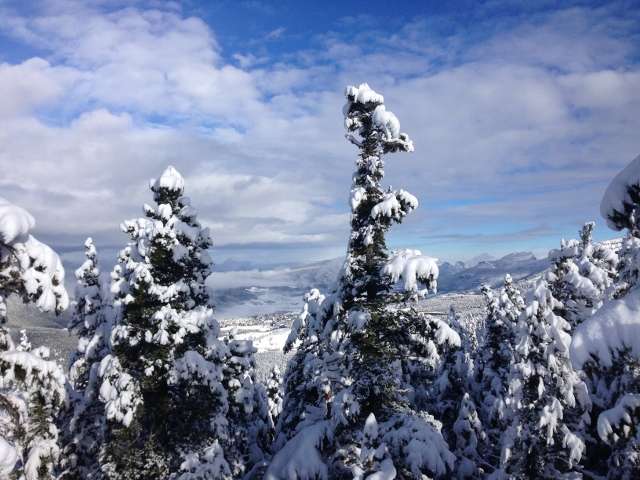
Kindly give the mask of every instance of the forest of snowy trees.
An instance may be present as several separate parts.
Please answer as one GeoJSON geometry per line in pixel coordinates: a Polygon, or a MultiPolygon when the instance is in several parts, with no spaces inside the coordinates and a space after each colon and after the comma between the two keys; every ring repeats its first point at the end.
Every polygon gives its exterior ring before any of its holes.
{"type": "Polygon", "coordinates": [[[30,234],[36,222],[27,211],[0,198],[0,480],[201,480],[234,479],[302,480],[325,479],[640,479],[640,229],[636,219],[640,201],[640,156],[614,178],[602,199],[601,212],[609,227],[626,235],[618,251],[593,241],[594,222],[585,223],[575,240],[561,240],[559,249],[548,252],[551,266],[528,291],[521,292],[508,274],[501,289],[482,286],[487,314],[479,335],[472,338],[453,307],[445,319],[417,310],[415,302],[437,291],[438,264],[417,250],[388,250],[384,235],[418,207],[418,199],[405,190],[384,187],[385,162],[397,154],[413,151],[414,145],[380,95],[365,84],[346,88],[344,112],[346,138],[357,150],[350,198],[351,228],[343,266],[331,291],[309,290],[284,349],[292,354],[285,372],[274,369],[264,383],[257,378],[253,343],[222,334],[205,280],[212,273],[211,238],[191,204],[183,176],[171,166],[149,184],[152,203],[143,205],[143,217],[122,222],[121,229],[129,237],[115,261],[108,286],[99,272],[98,249],[90,237],[84,244],[86,261],[75,271],[77,285],[71,301],[64,287],[64,270],[57,254],[30,234]],[[77,348],[65,366],[53,361],[46,347],[32,348],[27,337],[9,331],[6,298],[12,294],[46,312],[71,311],[69,328],[78,336],[77,348]]]}

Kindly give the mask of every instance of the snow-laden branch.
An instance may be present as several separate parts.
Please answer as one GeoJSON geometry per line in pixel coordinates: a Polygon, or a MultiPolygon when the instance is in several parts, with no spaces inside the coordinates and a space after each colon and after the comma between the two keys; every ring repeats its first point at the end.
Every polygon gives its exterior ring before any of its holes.
{"type": "Polygon", "coordinates": [[[404,249],[392,253],[388,261],[382,269],[382,273],[391,277],[393,282],[402,282],[402,289],[406,292],[414,293],[423,296],[427,294],[430,290],[434,292],[437,290],[437,281],[439,274],[439,270],[436,258],[425,256],[418,250],[404,249]],[[419,289],[420,284],[424,285],[425,289],[419,289]]]}
{"type": "Polygon", "coordinates": [[[571,357],[574,368],[581,369],[588,361],[595,361],[607,367],[612,365],[616,353],[628,349],[630,354],[640,360],[640,290],[632,290],[624,299],[614,300],[606,304],[589,319],[580,325],[573,335],[571,346],[571,357]]]}

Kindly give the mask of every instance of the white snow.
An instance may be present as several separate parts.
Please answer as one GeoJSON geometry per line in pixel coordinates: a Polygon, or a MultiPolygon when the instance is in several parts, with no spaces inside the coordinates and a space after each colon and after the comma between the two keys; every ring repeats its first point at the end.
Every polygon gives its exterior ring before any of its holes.
{"type": "Polygon", "coordinates": [[[539,424],[540,428],[546,427],[546,440],[548,445],[552,445],[554,441],[554,436],[557,428],[560,422],[563,418],[563,408],[559,400],[554,397],[550,405],[545,405],[541,416],[540,417],[539,424]]]}
{"type": "Polygon", "coordinates": [[[433,417],[395,415],[387,424],[396,425],[383,435],[382,439],[393,453],[395,458],[402,458],[416,478],[423,478],[422,472],[427,469],[434,474],[435,478],[443,478],[446,473],[453,468],[455,461],[455,456],[451,453],[436,426],[432,424],[433,417]]]}
{"type": "Polygon", "coordinates": [[[164,188],[175,191],[183,191],[185,183],[184,179],[180,173],[172,166],[168,166],[163,173],[160,178],[156,179],[152,179],[150,182],[150,187],[155,190],[158,190],[160,188],[164,188]]]}
{"type": "Polygon", "coordinates": [[[262,325],[253,325],[226,327],[222,327],[222,333],[227,335],[233,330],[234,338],[241,340],[251,340],[257,352],[282,351],[290,333],[291,329],[286,327],[274,328],[269,325],[264,324],[262,325]]]}
{"type": "Polygon", "coordinates": [[[353,310],[348,313],[347,321],[350,327],[355,331],[362,331],[366,326],[371,319],[371,313],[365,310],[353,310]]]}
{"type": "Polygon", "coordinates": [[[418,292],[418,282],[424,283],[427,287],[427,291],[430,288],[435,291],[437,284],[437,280],[439,273],[437,259],[422,255],[421,250],[406,249],[393,252],[388,262],[383,268],[382,273],[391,277],[392,281],[397,282],[402,279],[403,281],[403,289],[408,292],[428,293],[426,292],[418,292]]]}
{"type": "Polygon", "coordinates": [[[181,381],[190,381],[199,385],[207,386],[214,394],[218,392],[221,384],[222,377],[222,373],[219,366],[207,360],[199,353],[190,349],[180,358],[176,360],[170,373],[170,383],[177,384],[181,381]]]}
{"type": "Polygon", "coordinates": [[[581,369],[589,361],[595,359],[605,366],[611,366],[615,352],[628,347],[632,355],[640,359],[640,290],[636,289],[629,292],[627,296],[622,299],[610,301],[606,304],[589,319],[580,325],[573,335],[571,346],[571,357],[574,368],[581,369]]]}
{"type": "Polygon", "coordinates": [[[445,322],[439,319],[435,318],[432,320],[436,324],[436,328],[434,337],[438,345],[447,345],[450,347],[460,348],[461,344],[461,339],[459,334],[445,322]]]}
{"type": "Polygon", "coordinates": [[[384,194],[384,199],[373,207],[371,211],[371,218],[377,218],[381,215],[391,218],[399,219],[410,211],[418,207],[418,202],[417,198],[408,192],[407,192],[402,189],[396,192],[391,192],[384,194]]]}
{"type": "Polygon", "coordinates": [[[18,454],[14,446],[9,443],[3,438],[0,435],[0,478],[9,478],[10,474],[14,471],[14,468],[18,460],[18,454]]]}
{"type": "Polygon", "coordinates": [[[351,197],[350,202],[352,211],[355,212],[360,204],[366,197],[366,189],[362,187],[356,187],[351,189],[351,197]]]}
{"type": "Polygon", "coordinates": [[[569,456],[570,468],[579,463],[582,458],[586,448],[584,441],[577,435],[573,433],[563,424],[563,431],[564,435],[563,440],[563,446],[569,450],[569,456]]]}
{"type": "Polygon", "coordinates": [[[57,395],[62,399],[66,398],[66,379],[62,369],[55,361],[49,361],[35,354],[38,352],[28,352],[16,350],[11,351],[0,352],[0,362],[4,364],[1,369],[2,375],[0,378],[0,388],[5,388],[10,385],[16,380],[17,376],[24,376],[24,381],[30,385],[36,377],[43,384],[48,385],[52,393],[57,395]]]}
{"type": "Polygon", "coordinates": [[[625,394],[616,404],[614,407],[601,413],[598,419],[597,428],[598,434],[603,441],[608,441],[610,436],[614,433],[614,427],[618,427],[622,424],[631,425],[634,423],[630,412],[640,408],[640,394],[625,394]]]}
{"type": "Polygon", "coordinates": [[[373,121],[376,126],[384,132],[388,140],[397,139],[400,134],[400,123],[397,117],[391,111],[387,111],[385,105],[378,105],[373,113],[373,121]]]}
{"type": "Polygon", "coordinates": [[[631,199],[627,190],[629,186],[634,185],[640,186],[640,154],[628,165],[620,172],[612,180],[606,190],[600,205],[600,212],[603,218],[605,218],[609,227],[615,230],[619,230],[622,228],[610,220],[610,216],[616,211],[623,212],[625,204],[634,204],[631,199]]]}
{"type": "Polygon", "coordinates": [[[108,419],[112,419],[121,423],[126,427],[130,426],[136,410],[142,402],[139,393],[139,387],[134,383],[134,379],[128,374],[123,372],[119,360],[114,355],[108,355],[100,362],[99,372],[99,376],[103,378],[99,393],[101,401],[105,403],[105,412],[108,419]]]}
{"type": "Polygon", "coordinates": [[[319,453],[318,448],[327,435],[329,427],[329,421],[321,421],[302,430],[285,444],[273,458],[265,476],[265,480],[328,480],[328,470],[319,453]]]}
{"type": "Polygon", "coordinates": [[[56,441],[52,439],[44,440],[41,439],[30,449],[28,458],[24,466],[24,480],[38,480],[42,479],[41,472],[44,463],[48,463],[50,459],[54,459],[54,463],[58,459],[60,451],[56,441]]]}
{"type": "Polygon", "coordinates": [[[6,200],[0,197],[0,241],[5,244],[9,244],[22,237],[25,237],[35,225],[35,221],[31,214],[22,208],[12,204],[6,200]]]}
{"type": "Polygon", "coordinates": [[[383,95],[379,94],[372,89],[370,87],[367,83],[361,83],[358,87],[352,86],[348,86],[345,91],[345,95],[351,103],[359,103],[363,104],[370,103],[379,104],[379,105],[384,103],[384,99],[383,95]]]}

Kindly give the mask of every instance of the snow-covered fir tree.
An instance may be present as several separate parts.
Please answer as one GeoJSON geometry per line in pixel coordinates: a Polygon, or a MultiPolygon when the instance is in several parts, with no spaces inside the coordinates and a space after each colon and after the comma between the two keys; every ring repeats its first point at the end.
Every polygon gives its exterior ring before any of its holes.
{"type": "Polygon", "coordinates": [[[572,329],[587,319],[601,307],[607,295],[612,293],[612,288],[617,271],[618,255],[604,244],[594,244],[592,239],[595,222],[588,222],[581,228],[579,240],[562,240],[560,249],[552,250],[549,254],[555,279],[550,285],[553,296],[562,303],[562,309],[560,313],[569,323],[572,329]]]}
{"type": "MultiPolygon", "coordinates": [[[[559,300],[562,306],[555,311],[568,321],[573,332],[575,328],[592,316],[614,292],[614,281],[617,274],[618,255],[605,245],[593,243],[594,222],[587,222],[580,231],[578,240],[562,240],[560,249],[552,250],[548,255],[552,265],[551,270],[554,275],[554,281],[549,285],[553,296],[559,300]]],[[[597,419],[602,410],[596,403],[591,410],[589,419],[586,423],[577,418],[572,430],[580,429],[586,444],[586,453],[583,463],[585,470],[593,472],[602,472],[607,468],[605,459],[608,455],[608,448],[599,438],[597,431],[597,419]]],[[[592,383],[590,376],[583,376],[589,391],[593,392],[599,387],[592,383]]]]}
{"type": "Polygon", "coordinates": [[[582,323],[575,331],[571,347],[571,356],[575,367],[583,370],[591,388],[591,397],[597,417],[596,432],[602,443],[595,446],[593,455],[597,455],[601,462],[593,462],[594,474],[613,479],[631,479],[640,477],[640,285],[637,278],[640,267],[640,230],[637,224],[638,208],[640,204],[640,156],[635,159],[613,179],[608,187],[601,203],[601,213],[610,227],[616,230],[628,230],[619,254],[619,274],[616,282],[614,298],[607,301],[593,316],[582,323]]]}
{"type": "Polygon", "coordinates": [[[215,320],[205,280],[211,272],[212,261],[207,251],[211,244],[208,230],[202,227],[196,217],[196,212],[184,194],[184,178],[172,167],[168,167],[159,179],[150,181],[150,186],[156,206],[144,206],[145,217],[124,222],[122,229],[132,238],[129,244],[120,254],[118,263],[113,270],[111,290],[114,297],[115,324],[111,333],[112,353],[102,360],[99,371],[102,381],[100,396],[105,405],[107,419],[106,446],[103,456],[103,468],[109,479],[134,479],[187,478],[205,471],[212,478],[229,478],[229,469],[222,448],[222,439],[229,438],[229,429],[234,427],[227,422],[228,398],[222,383],[224,361],[228,348],[218,339],[219,327],[215,320]]]}
{"type": "Polygon", "coordinates": [[[385,479],[392,479],[396,477],[397,473],[387,447],[380,437],[378,424],[374,414],[372,412],[367,418],[364,425],[359,442],[358,455],[355,465],[352,466],[353,480],[361,480],[374,478],[385,479]]]}
{"type": "Polygon", "coordinates": [[[526,306],[519,318],[515,363],[510,384],[510,393],[513,397],[515,413],[503,444],[503,462],[507,477],[519,479],[540,478],[550,479],[563,478],[574,478],[580,470],[579,463],[582,459],[585,447],[583,439],[570,428],[573,424],[571,420],[584,414],[590,407],[586,387],[572,366],[569,357],[570,336],[568,322],[553,312],[562,307],[552,294],[548,284],[555,279],[549,271],[544,278],[539,279],[531,292],[526,306]]]}
{"type": "Polygon", "coordinates": [[[101,380],[98,374],[101,361],[110,351],[111,316],[112,312],[109,303],[103,298],[104,293],[99,270],[97,251],[91,238],[87,238],[84,245],[86,259],[75,273],[77,281],[71,319],[68,328],[79,336],[77,350],[71,356],[69,370],[69,381],[72,388],[70,395],[70,403],[63,416],[64,424],[61,480],[94,480],[104,478],[100,464],[100,453],[104,440],[105,421],[104,405],[100,399],[101,380]]]}
{"type": "Polygon", "coordinates": [[[427,289],[434,288],[438,272],[435,260],[414,252],[404,251],[390,257],[385,244],[385,233],[393,223],[399,223],[419,202],[405,190],[387,190],[380,185],[384,174],[384,155],[393,152],[413,151],[413,145],[407,135],[400,132],[398,119],[385,108],[383,97],[364,84],[346,90],[347,101],[344,110],[347,139],[359,148],[351,194],[351,231],[345,262],[331,294],[325,297],[317,289],[308,293],[302,315],[295,321],[286,349],[296,345],[297,350],[287,369],[285,377],[285,396],[275,444],[276,451],[266,475],[267,479],[290,478],[306,479],[329,478],[401,478],[448,477],[454,466],[454,458],[443,439],[437,422],[427,412],[418,412],[408,395],[409,387],[404,380],[403,360],[419,356],[414,349],[418,343],[424,348],[431,338],[423,338],[420,319],[412,308],[394,308],[393,303],[405,297],[393,291],[398,282],[414,296],[424,292],[417,287],[420,279],[427,289]]]}
{"type": "Polygon", "coordinates": [[[29,352],[32,350],[32,346],[28,338],[27,333],[25,329],[21,329],[20,332],[20,339],[19,343],[16,347],[16,350],[21,351],[29,352]]]}
{"type": "Polygon", "coordinates": [[[277,365],[271,369],[265,386],[267,391],[269,410],[272,421],[276,424],[282,411],[283,397],[283,381],[281,372],[277,365]]]}
{"type": "Polygon", "coordinates": [[[31,351],[18,350],[10,340],[0,351],[0,408],[2,415],[0,422],[0,472],[3,478],[33,480],[52,480],[56,478],[57,468],[60,459],[59,434],[55,421],[66,402],[66,379],[62,369],[55,361],[49,360],[50,353],[47,347],[40,347],[31,351]]]}
{"type": "MultiPolygon", "coordinates": [[[[438,368],[438,374],[429,387],[425,385],[429,398],[429,404],[427,408],[442,424],[442,433],[449,446],[455,446],[456,461],[456,474],[458,478],[479,478],[486,469],[480,456],[480,452],[485,439],[485,435],[471,395],[475,388],[475,367],[470,336],[465,331],[452,304],[449,309],[447,324],[457,335],[457,339],[448,345],[440,345],[436,348],[442,353],[438,368]]],[[[455,336],[450,334],[453,340],[455,336]]]]}
{"type": "Polygon", "coordinates": [[[232,334],[225,340],[228,350],[223,372],[223,383],[227,391],[229,400],[229,407],[226,417],[230,427],[228,437],[223,439],[224,451],[230,467],[233,478],[240,478],[249,473],[246,466],[254,467],[253,477],[265,468],[264,462],[270,445],[273,439],[274,423],[269,410],[269,401],[266,390],[263,385],[256,381],[255,372],[255,360],[254,355],[257,351],[250,340],[235,339],[232,334]]]}
{"type": "Polygon", "coordinates": [[[58,430],[54,422],[67,398],[66,379],[60,366],[49,359],[49,351],[45,346],[32,350],[26,334],[22,334],[20,344],[16,346],[6,325],[7,315],[6,298],[12,294],[18,295],[25,303],[34,303],[40,310],[60,312],[68,306],[68,299],[64,284],[64,270],[57,254],[50,248],[33,237],[30,233],[35,224],[33,217],[26,211],[0,198],[0,478],[32,480],[54,479],[60,454],[58,443],[58,430]]]}
{"type": "Polygon", "coordinates": [[[475,394],[480,406],[480,417],[488,440],[481,444],[483,460],[494,470],[501,469],[502,439],[503,433],[511,425],[513,418],[513,407],[509,390],[511,378],[511,369],[515,362],[516,356],[515,352],[517,332],[517,322],[524,305],[524,301],[519,291],[513,283],[511,276],[507,274],[504,280],[504,286],[496,292],[486,285],[481,288],[487,304],[487,312],[477,357],[477,385],[475,394]]]}
{"type": "Polygon", "coordinates": [[[458,416],[453,426],[453,431],[455,435],[455,453],[457,460],[456,472],[458,478],[462,479],[467,478],[484,478],[484,474],[487,470],[487,463],[482,456],[483,446],[487,441],[487,437],[478,414],[475,403],[468,392],[463,395],[458,411],[458,416]]]}

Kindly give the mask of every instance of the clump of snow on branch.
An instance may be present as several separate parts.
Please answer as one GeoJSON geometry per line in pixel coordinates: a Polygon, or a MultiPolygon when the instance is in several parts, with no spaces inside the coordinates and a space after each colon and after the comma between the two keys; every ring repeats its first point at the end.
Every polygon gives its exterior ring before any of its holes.
{"type": "Polygon", "coordinates": [[[605,218],[609,227],[615,230],[620,230],[627,228],[634,230],[638,212],[635,211],[637,206],[640,201],[640,156],[638,156],[626,167],[614,177],[606,190],[601,202],[600,208],[600,212],[603,218],[605,218]]]}
{"type": "Polygon", "coordinates": [[[16,293],[22,297],[24,301],[35,303],[39,309],[46,312],[51,311],[60,312],[66,309],[69,303],[68,295],[64,287],[64,269],[58,255],[48,246],[29,234],[35,223],[33,217],[25,210],[10,203],[4,199],[0,199],[0,322],[6,314],[6,307],[4,303],[9,293],[16,293]]]}
{"type": "Polygon", "coordinates": [[[418,206],[418,202],[417,198],[408,192],[407,192],[402,189],[396,192],[390,192],[385,194],[383,200],[374,206],[371,211],[371,217],[376,218],[383,216],[391,218],[395,220],[399,220],[412,210],[416,209],[418,206]]]}
{"type": "Polygon", "coordinates": [[[439,270],[437,263],[437,259],[422,255],[421,250],[409,249],[403,249],[392,253],[387,264],[382,268],[382,273],[391,277],[393,283],[401,281],[404,291],[414,293],[424,297],[430,290],[436,293],[439,270]],[[419,284],[423,284],[425,288],[419,290],[419,284]]]}
{"type": "Polygon", "coordinates": [[[606,304],[591,318],[578,327],[573,336],[571,347],[571,358],[575,368],[582,368],[588,361],[596,361],[605,366],[611,366],[616,352],[628,349],[635,358],[640,358],[640,290],[633,290],[624,299],[614,300],[606,304]]]}
{"type": "Polygon", "coordinates": [[[0,243],[9,244],[22,237],[26,237],[28,233],[32,230],[35,225],[35,221],[31,214],[22,208],[12,204],[6,200],[0,197],[0,243]]]}
{"type": "Polygon", "coordinates": [[[139,392],[139,388],[131,376],[123,372],[118,358],[112,355],[108,355],[101,361],[100,366],[99,375],[103,380],[100,389],[100,399],[105,405],[106,418],[121,423],[125,426],[130,426],[137,409],[142,403],[139,392]]]}
{"type": "Polygon", "coordinates": [[[289,441],[272,459],[264,480],[296,479],[301,480],[328,479],[328,468],[319,453],[319,448],[331,431],[329,421],[321,421],[302,430],[289,441]]]}
{"type": "Polygon", "coordinates": [[[637,417],[640,412],[640,394],[624,394],[614,407],[601,413],[598,419],[597,426],[598,433],[601,439],[606,442],[617,442],[621,436],[627,437],[631,433],[634,423],[634,417],[637,417]]]}

